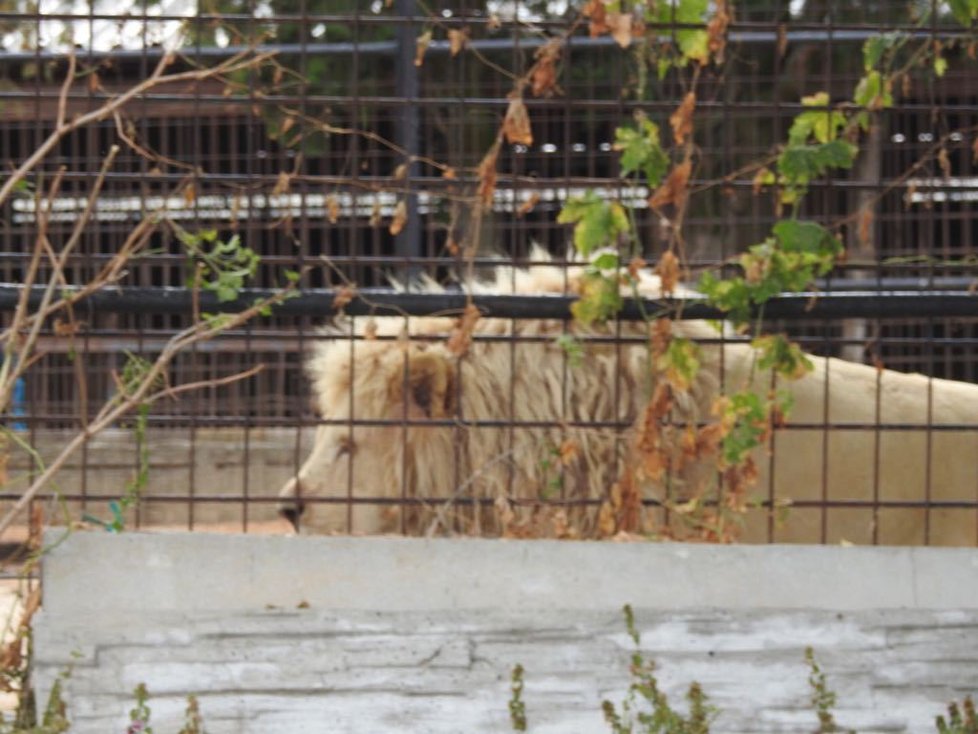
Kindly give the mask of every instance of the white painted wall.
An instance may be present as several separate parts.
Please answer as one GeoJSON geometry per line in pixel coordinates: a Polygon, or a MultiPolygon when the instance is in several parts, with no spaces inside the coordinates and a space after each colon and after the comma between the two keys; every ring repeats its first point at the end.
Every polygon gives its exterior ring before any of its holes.
{"type": "Polygon", "coordinates": [[[619,702],[626,688],[630,643],[619,611],[625,601],[634,605],[644,653],[658,660],[661,682],[678,704],[689,681],[698,680],[721,711],[714,732],[810,732],[818,725],[808,703],[804,647],[813,645],[839,697],[837,720],[861,732],[927,732],[950,699],[978,692],[978,551],[967,549],[708,546],[521,541],[217,536],[77,533],[51,553],[44,565],[44,608],[35,626],[35,674],[42,690],[66,666],[72,670],[67,686],[74,734],[124,732],[133,687],[143,681],[151,690],[154,727],[158,734],[178,731],[185,694],[198,694],[209,734],[292,734],[328,732],[508,732],[509,671],[516,662],[526,667],[526,699],[531,733],[608,732],[599,712],[603,697],[619,702]]]}

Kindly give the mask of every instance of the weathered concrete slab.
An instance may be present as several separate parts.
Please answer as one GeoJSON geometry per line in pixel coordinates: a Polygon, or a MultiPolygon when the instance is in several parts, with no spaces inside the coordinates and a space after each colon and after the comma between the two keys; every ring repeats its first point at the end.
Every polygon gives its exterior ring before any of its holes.
{"type": "Polygon", "coordinates": [[[633,604],[645,653],[658,661],[662,685],[678,703],[688,683],[697,679],[720,710],[716,732],[811,732],[818,724],[810,707],[803,650],[813,645],[839,697],[838,720],[864,732],[926,732],[948,701],[978,691],[978,551],[963,549],[901,549],[785,546],[749,547],[510,541],[109,534],[76,534],[52,553],[44,567],[44,607],[35,628],[36,672],[43,689],[66,666],[73,733],[122,731],[135,685],[149,685],[156,731],[176,730],[186,694],[198,694],[210,734],[332,732],[508,732],[509,672],[517,662],[525,667],[530,732],[607,732],[599,711],[602,698],[619,702],[628,685],[627,667],[632,645],[621,620],[621,604],[633,604]]]}

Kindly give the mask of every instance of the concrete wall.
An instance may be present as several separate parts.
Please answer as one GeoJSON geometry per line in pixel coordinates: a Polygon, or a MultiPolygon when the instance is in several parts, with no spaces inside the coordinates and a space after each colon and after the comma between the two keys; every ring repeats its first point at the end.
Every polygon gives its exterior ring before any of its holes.
{"type": "MultiPolygon", "coordinates": [[[[239,529],[246,512],[250,523],[275,519],[274,497],[309,452],[314,431],[283,428],[244,429],[237,427],[222,429],[154,429],[148,433],[150,471],[138,510],[128,512],[127,527],[167,525],[186,528],[191,521],[190,496],[232,499],[194,503],[193,518],[194,525],[218,523],[237,524],[239,529]],[[242,499],[245,495],[253,499],[246,511],[242,499]]],[[[67,503],[75,520],[84,512],[109,520],[108,500],[120,497],[135,474],[139,455],[133,431],[112,428],[97,435],[83,449],[74,454],[57,478],[58,489],[67,496],[89,496],[88,501],[67,503]]],[[[23,434],[46,464],[52,460],[75,432],[51,430],[23,434]]],[[[26,477],[34,461],[28,453],[11,442],[7,473],[11,478],[26,477]]],[[[52,508],[48,521],[57,521],[57,508],[52,508]]]]}
{"type": "Polygon", "coordinates": [[[644,652],[658,661],[662,685],[678,704],[688,683],[697,679],[721,711],[713,732],[810,732],[816,728],[802,651],[811,644],[838,694],[839,724],[865,732],[927,732],[948,701],[978,691],[978,551],[970,549],[748,546],[733,547],[568,542],[77,533],[51,552],[43,567],[44,607],[35,624],[35,675],[43,693],[60,670],[72,669],[67,685],[74,734],[122,732],[136,684],[148,684],[157,734],[176,732],[185,695],[198,694],[209,733],[294,734],[328,732],[507,732],[509,673],[517,662],[526,667],[526,699],[531,733],[608,732],[599,712],[601,699],[622,700],[631,645],[622,622],[621,605],[633,604],[644,652]]]}

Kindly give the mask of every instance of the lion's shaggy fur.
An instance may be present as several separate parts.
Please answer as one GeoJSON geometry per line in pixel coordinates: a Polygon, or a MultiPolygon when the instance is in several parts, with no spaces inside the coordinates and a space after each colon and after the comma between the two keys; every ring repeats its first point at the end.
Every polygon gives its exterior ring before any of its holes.
{"type": "MultiPolygon", "coordinates": [[[[332,497],[335,503],[309,503],[302,524],[313,531],[421,531],[437,517],[444,528],[473,532],[496,532],[497,507],[482,505],[483,511],[455,511],[474,500],[587,499],[595,501],[591,511],[571,511],[567,520],[585,537],[594,531],[596,507],[619,476],[631,440],[616,424],[634,424],[649,396],[647,325],[625,323],[589,330],[589,337],[630,337],[617,345],[612,339],[586,341],[581,364],[573,367],[555,338],[567,329],[563,321],[478,319],[469,351],[460,359],[446,345],[457,319],[385,317],[332,326],[308,363],[317,409],[331,424],[319,427],[314,450],[297,475],[281,492],[282,499],[332,497]],[[349,498],[414,499],[416,511],[401,516],[395,506],[345,502],[349,498]]],[[[978,498],[978,386],[906,374],[833,359],[816,358],[813,373],[785,386],[796,402],[787,426],[774,432],[771,452],[757,451],[761,477],[754,492],[774,505],[772,513],[753,512],[747,519],[743,540],[873,541],[893,543],[974,544],[978,535],[978,510],[963,505],[978,498]],[[952,504],[927,511],[909,504],[927,500],[952,504]],[[873,511],[873,501],[904,504],[873,511]]],[[[705,323],[675,322],[675,334],[714,342],[703,346],[700,378],[679,408],[684,419],[706,418],[720,385],[742,386],[750,375],[754,352],[744,343],[716,344],[717,332],[705,323]]],[[[582,271],[545,265],[522,269],[499,266],[492,281],[470,284],[473,293],[559,294],[576,292],[582,271]]],[[[658,279],[646,274],[639,291],[652,298],[659,294],[658,279]]],[[[759,382],[753,388],[764,393],[771,385],[759,382]]],[[[692,475],[673,478],[680,488],[692,475]]]]}

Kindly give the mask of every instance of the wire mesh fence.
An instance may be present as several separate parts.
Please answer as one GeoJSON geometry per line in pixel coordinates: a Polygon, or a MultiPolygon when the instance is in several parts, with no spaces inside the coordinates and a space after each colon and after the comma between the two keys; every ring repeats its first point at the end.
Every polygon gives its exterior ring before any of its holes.
{"type": "MultiPolygon", "coordinates": [[[[787,213],[823,223],[842,240],[848,254],[800,296],[772,300],[761,314],[765,331],[791,334],[815,360],[820,390],[796,395],[802,409],[764,439],[751,511],[738,535],[749,540],[956,543],[978,542],[978,419],[967,419],[978,369],[974,217],[977,83],[972,32],[944,5],[830,2],[744,3],[729,10],[719,57],[679,63],[689,40],[716,41],[715,9],[673,2],[668,13],[645,3],[461,2],[268,0],[135,4],[123,11],[103,3],[4,7],[0,71],[0,160],[13,172],[63,126],[138,88],[119,108],[65,131],[2,206],[0,267],[5,324],[10,324],[38,242],[72,246],[59,287],[80,286],[105,271],[142,221],[162,222],[113,280],[107,297],[80,301],[40,330],[36,359],[15,390],[6,415],[8,474],[0,499],[13,503],[49,457],[118,393],[130,354],[157,356],[173,335],[219,305],[202,284],[187,240],[250,248],[259,258],[247,287],[271,292],[299,272],[302,296],[182,353],[172,362],[168,383],[202,385],[153,403],[140,436],[131,417],[81,448],[43,498],[61,496],[72,515],[103,524],[146,466],[136,501],[117,510],[129,526],[222,524],[246,531],[275,520],[280,503],[301,525],[333,531],[596,533],[611,495],[628,491],[622,475],[648,390],[629,365],[650,339],[639,307],[595,331],[576,327],[569,305],[581,296],[581,264],[571,254],[572,229],[558,219],[567,202],[588,192],[629,209],[640,255],[651,264],[679,243],[688,287],[707,269],[736,273],[739,253],[764,240],[787,213]],[[858,114],[852,93],[867,77],[866,47],[924,49],[922,58],[881,75],[889,102],[869,105],[852,165],[811,176],[804,201],[786,203],[769,174],[809,96],[824,92],[823,115],[858,114]],[[617,129],[646,114],[668,140],[676,110],[695,88],[695,160],[681,217],[650,202],[656,191],[623,170],[617,129]],[[430,361],[464,326],[468,302],[482,309],[482,323],[463,328],[447,372],[430,361]],[[311,383],[302,364],[319,348],[330,371],[311,383]],[[392,355],[404,362],[400,379],[371,370],[392,355]],[[531,134],[503,135],[502,130],[521,109],[531,134]],[[393,400],[379,412],[360,402],[373,389],[393,400]],[[477,367],[500,359],[491,391],[477,367]],[[827,357],[840,357],[867,370],[843,374],[827,357]],[[160,68],[184,78],[147,86],[160,68]],[[925,375],[911,384],[892,378],[888,370],[925,375]],[[472,279],[491,281],[472,298],[472,279]],[[318,505],[329,520],[309,522],[318,505]],[[865,392],[855,407],[843,398],[865,392]],[[260,365],[247,380],[230,379],[260,365]]],[[[676,464],[640,492],[639,504],[668,531],[690,511],[692,479],[676,464]]],[[[674,328],[699,343],[716,382],[731,380],[744,336],[700,330],[694,295],[674,328]]],[[[713,421],[706,401],[692,413],[696,425],[713,421]]],[[[46,253],[34,267],[44,278],[57,270],[46,253]]]]}

